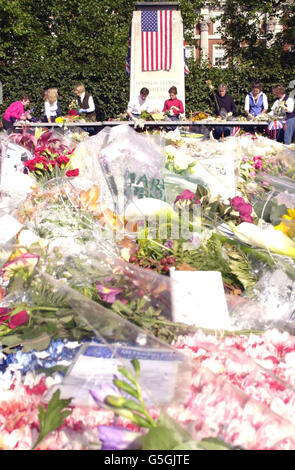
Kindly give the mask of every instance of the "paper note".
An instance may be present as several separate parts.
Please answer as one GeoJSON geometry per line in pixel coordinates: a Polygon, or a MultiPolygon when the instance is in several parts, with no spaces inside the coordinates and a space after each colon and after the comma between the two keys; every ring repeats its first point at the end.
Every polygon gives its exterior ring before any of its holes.
{"type": "Polygon", "coordinates": [[[234,158],[230,155],[225,157],[217,157],[199,160],[193,168],[193,176],[202,180],[207,188],[208,186],[214,198],[219,195],[225,198],[233,198],[235,195],[235,183],[234,162],[234,158]]]}
{"type": "Polygon", "coordinates": [[[134,358],[138,359],[140,363],[140,382],[144,398],[147,405],[166,404],[173,398],[176,385],[178,366],[183,362],[183,356],[176,351],[163,349],[149,349],[136,347],[114,346],[110,347],[106,345],[90,344],[82,345],[82,347],[68,373],[61,384],[50,389],[49,394],[46,398],[47,402],[58,387],[61,391],[61,398],[67,398],[72,397],[72,404],[79,406],[93,406],[94,402],[88,390],[94,389],[103,384],[111,385],[115,376],[119,377],[118,366],[125,365],[127,360],[128,368],[132,371],[130,360],[134,358]],[[113,352],[116,351],[116,358],[113,352]]]}
{"type": "Polygon", "coordinates": [[[12,239],[20,230],[23,226],[22,224],[18,222],[18,220],[11,216],[7,214],[6,214],[1,217],[0,218],[0,244],[5,243],[12,239]]]}
{"type": "Polygon", "coordinates": [[[2,177],[10,174],[17,171],[23,172],[24,168],[24,161],[28,160],[33,158],[31,152],[27,149],[16,144],[10,142],[8,145],[3,157],[2,158],[2,167],[1,174],[2,172],[2,177]]]}
{"type": "Polygon", "coordinates": [[[173,321],[210,329],[230,329],[230,320],[223,287],[221,273],[216,271],[177,271],[171,268],[170,272],[171,284],[172,312],[173,321]]]}

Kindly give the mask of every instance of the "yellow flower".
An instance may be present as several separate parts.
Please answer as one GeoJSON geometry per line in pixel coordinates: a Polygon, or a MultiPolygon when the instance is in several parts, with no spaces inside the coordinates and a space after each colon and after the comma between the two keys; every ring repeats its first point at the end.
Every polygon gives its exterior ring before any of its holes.
{"type": "Polygon", "coordinates": [[[287,214],[286,216],[286,214],[282,216],[282,218],[290,220],[295,220],[295,209],[287,209],[288,216],[287,214]]]}
{"type": "Polygon", "coordinates": [[[65,122],[65,119],[62,117],[57,117],[55,120],[56,123],[61,123],[65,122]]]}
{"type": "Polygon", "coordinates": [[[287,214],[283,215],[282,218],[283,219],[281,223],[275,227],[276,230],[280,230],[282,232],[287,236],[290,238],[294,238],[295,236],[295,209],[287,209],[287,214]]]}

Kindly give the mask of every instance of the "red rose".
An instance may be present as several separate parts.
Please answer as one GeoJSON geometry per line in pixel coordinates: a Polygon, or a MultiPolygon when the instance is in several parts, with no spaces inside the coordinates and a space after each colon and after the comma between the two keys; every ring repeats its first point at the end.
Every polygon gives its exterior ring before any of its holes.
{"type": "Polygon", "coordinates": [[[66,171],[66,176],[70,177],[74,177],[79,175],[79,170],[78,168],[76,169],[66,171]]]}
{"type": "Polygon", "coordinates": [[[29,316],[26,310],[23,310],[19,312],[11,317],[9,323],[8,321],[8,325],[10,329],[14,329],[19,326],[24,324],[28,323],[29,319],[29,316]]]}
{"type": "Polygon", "coordinates": [[[9,318],[10,317],[9,314],[11,310],[9,308],[5,307],[1,308],[0,309],[0,325],[6,322],[9,318]]]}
{"type": "Polygon", "coordinates": [[[76,110],[75,109],[71,109],[70,111],[69,109],[68,116],[78,116],[78,114],[76,110]]]}

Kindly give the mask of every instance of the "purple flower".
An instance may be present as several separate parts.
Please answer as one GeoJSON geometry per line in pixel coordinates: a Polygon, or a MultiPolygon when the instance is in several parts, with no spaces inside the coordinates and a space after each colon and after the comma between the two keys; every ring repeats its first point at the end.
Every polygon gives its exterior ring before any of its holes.
{"type": "Polygon", "coordinates": [[[117,300],[117,296],[121,293],[121,289],[120,288],[104,286],[101,282],[97,282],[96,286],[101,298],[104,302],[112,304],[113,303],[117,300]]]}
{"type": "Polygon", "coordinates": [[[191,243],[197,247],[199,247],[201,243],[201,239],[200,235],[196,232],[193,232],[191,239],[189,240],[190,242],[191,243]]]}
{"type": "Polygon", "coordinates": [[[132,450],[136,450],[141,448],[141,444],[140,440],[141,434],[130,431],[126,429],[115,426],[98,426],[98,436],[103,445],[101,450],[123,450],[127,449],[132,450]]]}
{"type": "Polygon", "coordinates": [[[105,383],[103,383],[94,390],[93,389],[89,390],[89,392],[99,408],[105,406],[105,398],[109,395],[113,395],[117,396],[120,395],[119,390],[114,385],[110,385],[105,383]]]}
{"type": "Polygon", "coordinates": [[[172,249],[173,243],[173,239],[171,239],[167,240],[164,244],[164,246],[170,249],[172,249]]]}

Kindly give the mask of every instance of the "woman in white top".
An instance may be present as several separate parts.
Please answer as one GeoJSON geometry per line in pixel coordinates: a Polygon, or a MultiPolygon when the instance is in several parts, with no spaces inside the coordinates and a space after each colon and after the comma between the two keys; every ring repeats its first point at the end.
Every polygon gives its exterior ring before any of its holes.
{"type": "Polygon", "coordinates": [[[44,104],[44,108],[45,122],[52,123],[56,122],[55,121],[56,117],[60,116],[60,109],[59,104],[57,99],[58,97],[58,92],[57,88],[49,88],[47,91],[47,96],[44,104]]]}

